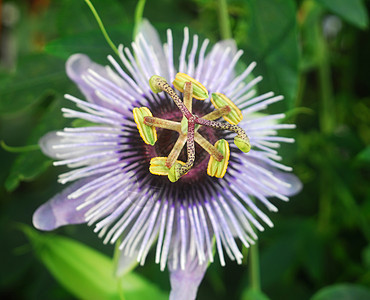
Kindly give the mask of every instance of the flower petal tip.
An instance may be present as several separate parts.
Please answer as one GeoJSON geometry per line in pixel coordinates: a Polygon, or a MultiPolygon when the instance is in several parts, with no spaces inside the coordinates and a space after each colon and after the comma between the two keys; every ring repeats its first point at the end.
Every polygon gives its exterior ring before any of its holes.
{"type": "Polygon", "coordinates": [[[40,230],[46,231],[50,231],[53,230],[59,226],[56,226],[56,219],[52,213],[50,213],[52,209],[51,208],[51,203],[47,202],[41,206],[34,212],[32,220],[34,227],[40,230]]]}
{"type": "Polygon", "coordinates": [[[43,153],[48,156],[55,159],[57,158],[57,153],[53,146],[56,145],[60,144],[62,137],[61,137],[57,135],[57,131],[51,131],[43,136],[39,141],[39,145],[43,153]]]}
{"type": "Polygon", "coordinates": [[[74,81],[78,81],[81,77],[82,74],[89,68],[92,63],[90,59],[87,55],[83,54],[72,54],[68,59],[66,63],[66,72],[69,77],[74,81]]]}

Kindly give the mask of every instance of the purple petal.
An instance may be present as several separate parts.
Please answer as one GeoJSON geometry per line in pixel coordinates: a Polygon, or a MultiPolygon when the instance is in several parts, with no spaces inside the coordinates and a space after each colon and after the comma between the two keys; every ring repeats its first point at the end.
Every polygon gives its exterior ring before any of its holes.
{"type": "Polygon", "coordinates": [[[303,186],[303,185],[299,178],[293,174],[279,171],[275,170],[274,172],[274,176],[283,181],[290,184],[290,187],[280,186],[279,188],[279,192],[284,195],[289,196],[293,196],[297,194],[302,190],[303,186]]]}
{"type": "Polygon", "coordinates": [[[88,75],[88,70],[90,69],[94,71],[104,77],[108,77],[107,73],[104,67],[91,61],[89,57],[83,54],[75,54],[70,56],[66,63],[66,70],[67,74],[77,85],[88,101],[99,104],[101,103],[101,99],[97,96],[94,89],[86,83],[84,77],[88,75]]]}
{"type": "Polygon", "coordinates": [[[86,207],[80,210],[75,209],[84,202],[85,197],[81,197],[76,199],[68,199],[68,195],[70,194],[91,180],[85,178],[74,183],[66,188],[60,193],[56,195],[47,202],[42,205],[37,209],[33,215],[33,224],[37,229],[46,231],[50,231],[64,225],[85,223],[85,219],[84,215],[89,208],[90,207],[86,207]]]}
{"type": "MultiPolygon", "coordinates": [[[[219,42],[214,45],[210,53],[206,56],[202,74],[200,80],[204,84],[211,90],[218,90],[220,82],[220,77],[224,70],[228,68],[236,54],[237,50],[236,44],[234,40],[230,39],[228,40],[224,40],[219,42]],[[230,49],[226,54],[226,49],[230,49]]],[[[224,86],[231,82],[234,77],[234,70],[228,74],[227,78],[222,78],[223,84],[224,86]]]]}
{"type": "Polygon", "coordinates": [[[151,24],[147,19],[144,19],[141,24],[140,24],[138,33],[143,35],[143,37],[146,42],[150,48],[152,48],[158,60],[160,68],[160,74],[156,74],[164,77],[169,80],[170,82],[171,78],[169,78],[167,62],[164,53],[162,44],[159,35],[157,31],[151,24]]]}
{"type": "Polygon", "coordinates": [[[198,288],[205,274],[208,264],[204,262],[202,265],[199,265],[198,257],[190,258],[188,254],[187,262],[184,271],[179,266],[177,269],[173,269],[171,263],[168,264],[170,273],[170,281],[171,285],[170,300],[194,300],[197,294],[198,288]]]}
{"type": "MultiPolygon", "coordinates": [[[[293,174],[288,172],[282,171],[274,167],[259,159],[250,159],[256,164],[270,172],[279,180],[287,184],[289,184],[289,186],[283,185],[284,184],[279,184],[277,185],[278,189],[275,191],[277,192],[288,197],[293,196],[297,194],[302,190],[303,186],[303,185],[299,178],[293,174]]],[[[266,192],[265,196],[271,196],[271,194],[267,193],[266,192]]]]}

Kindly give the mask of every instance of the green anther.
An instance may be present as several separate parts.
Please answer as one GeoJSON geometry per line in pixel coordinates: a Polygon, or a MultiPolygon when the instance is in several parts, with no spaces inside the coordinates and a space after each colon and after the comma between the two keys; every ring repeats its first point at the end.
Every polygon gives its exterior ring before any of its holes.
{"type": "Polygon", "coordinates": [[[248,138],[241,138],[237,136],[234,139],[234,144],[242,151],[246,153],[250,152],[251,146],[250,142],[248,138]]]}
{"type": "Polygon", "coordinates": [[[147,107],[142,107],[138,108],[134,108],[133,111],[134,120],[137,125],[140,135],[145,143],[153,146],[157,140],[157,135],[155,127],[149,126],[144,123],[144,117],[152,117],[152,113],[150,111],[147,107]]]}
{"type": "Polygon", "coordinates": [[[170,169],[168,175],[168,179],[172,182],[174,182],[178,181],[181,176],[180,174],[180,170],[182,166],[180,163],[176,162],[170,169]]]}
{"type": "Polygon", "coordinates": [[[220,162],[218,161],[212,156],[210,158],[207,169],[207,174],[210,176],[219,178],[223,178],[226,172],[228,165],[230,155],[230,151],[228,142],[226,140],[222,139],[218,140],[215,144],[216,149],[221,152],[223,156],[223,158],[220,162]]]}
{"type": "MultiPolygon", "coordinates": [[[[170,170],[171,169],[166,166],[167,157],[155,157],[151,159],[150,164],[149,170],[151,174],[157,175],[168,176],[170,170]]],[[[185,165],[185,163],[181,161],[177,160],[176,162],[181,165],[185,165]]]]}
{"type": "Polygon", "coordinates": [[[223,116],[224,120],[233,125],[237,125],[243,118],[243,116],[239,108],[228,98],[223,94],[219,93],[212,93],[211,101],[216,108],[218,109],[229,105],[230,111],[227,115],[223,116]]]}
{"type": "Polygon", "coordinates": [[[204,100],[208,98],[208,92],[206,88],[199,82],[193,78],[186,74],[182,73],[177,73],[174,81],[173,82],[174,87],[181,92],[184,92],[184,86],[186,82],[190,82],[192,83],[193,93],[193,97],[198,100],[204,100]]]}
{"type": "Polygon", "coordinates": [[[163,77],[157,75],[153,75],[149,80],[149,84],[151,89],[154,93],[158,93],[162,91],[162,87],[161,89],[158,84],[159,81],[163,81],[166,82],[166,79],[163,77]]]}

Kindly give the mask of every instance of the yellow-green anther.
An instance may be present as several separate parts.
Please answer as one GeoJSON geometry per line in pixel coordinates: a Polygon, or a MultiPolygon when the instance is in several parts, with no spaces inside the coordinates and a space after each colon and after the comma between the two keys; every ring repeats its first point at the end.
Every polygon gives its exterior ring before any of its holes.
{"type": "Polygon", "coordinates": [[[172,182],[174,182],[178,181],[181,176],[180,172],[182,165],[180,163],[176,162],[170,169],[168,175],[168,179],[172,182]]]}
{"type": "Polygon", "coordinates": [[[148,117],[146,116],[152,117],[152,113],[150,111],[147,107],[141,107],[139,108],[134,108],[133,111],[134,120],[137,125],[137,127],[139,131],[141,137],[145,143],[150,145],[154,145],[157,140],[157,133],[155,127],[149,126],[144,123],[144,117],[148,117]]]}
{"type": "Polygon", "coordinates": [[[208,163],[207,172],[208,175],[214,177],[221,178],[225,175],[228,165],[230,155],[230,151],[228,142],[226,140],[222,139],[216,142],[214,146],[218,149],[217,150],[221,152],[223,156],[223,158],[220,162],[216,160],[213,156],[211,156],[208,163]]]}
{"type": "MultiPolygon", "coordinates": [[[[170,170],[171,169],[166,166],[167,157],[155,157],[151,159],[150,163],[149,172],[155,175],[168,176],[170,170]]],[[[185,163],[177,160],[176,162],[181,165],[185,165],[185,163]]]]}
{"type": "Polygon", "coordinates": [[[230,108],[230,112],[226,115],[222,117],[230,124],[237,125],[243,118],[243,116],[239,108],[227,97],[224,94],[220,93],[212,93],[211,101],[216,108],[218,109],[227,106],[231,107],[230,108]]]}
{"type": "Polygon", "coordinates": [[[206,88],[199,82],[193,78],[186,74],[182,73],[177,73],[174,81],[173,82],[174,87],[181,92],[184,92],[184,86],[186,82],[190,82],[192,83],[193,93],[193,97],[198,100],[204,100],[208,98],[208,92],[206,88]]]}
{"type": "Polygon", "coordinates": [[[154,93],[158,93],[162,91],[162,87],[161,89],[158,84],[159,81],[166,82],[166,79],[163,77],[157,75],[153,75],[149,80],[149,84],[151,89],[154,93]]]}
{"type": "Polygon", "coordinates": [[[251,145],[248,137],[240,138],[242,137],[236,136],[234,139],[234,144],[242,151],[246,153],[250,151],[251,147],[251,145]]]}

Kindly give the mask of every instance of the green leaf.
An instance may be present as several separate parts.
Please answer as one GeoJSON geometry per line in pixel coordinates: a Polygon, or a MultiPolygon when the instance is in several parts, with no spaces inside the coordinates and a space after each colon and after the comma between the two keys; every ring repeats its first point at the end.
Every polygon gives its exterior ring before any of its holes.
{"type": "Polygon", "coordinates": [[[64,62],[49,55],[43,54],[34,54],[21,58],[20,60],[15,74],[6,80],[6,84],[0,84],[0,114],[8,114],[17,112],[28,108],[32,105],[37,103],[47,95],[53,94],[55,91],[64,92],[65,88],[70,85],[65,72],[64,62]]]}
{"type": "Polygon", "coordinates": [[[367,246],[366,246],[362,252],[362,255],[364,264],[369,271],[370,269],[370,244],[367,246]]]}
{"type": "Polygon", "coordinates": [[[269,300],[269,298],[264,294],[260,291],[248,288],[242,294],[241,300],[269,300]]]}
{"type": "Polygon", "coordinates": [[[370,146],[368,146],[360,152],[356,157],[356,161],[363,163],[370,163],[370,146]]]}
{"type": "Polygon", "coordinates": [[[365,4],[363,0],[315,0],[321,4],[330,11],[337,15],[341,17],[348,22],[362,29],[367,28],[368,26],[368,17],[367,10],[365,4]]]}
{"type": "Polygon", "coordinates": [[[370,289],[364,287],[359,285],[349,284],[339,284],[325,287],[317,292],[310,300],[366,300],[370,299],[370,289]]]}
{"type": "MultiPolygon", "coordinates": [[[[45,47],[45,51],[54,56],[67,60],[70,55],[77,53],[83,53],[89,56],[93,60],[104,65],[108,63],[107,57],[109,54],[114,55],[111,49],[105,40],[100,30],[96,29],[97,30],[72,35],[60,38],[50,42],[45,47]]],[[[121,44],[127,45],[131,43],[132,29],[131,27],[126,26],[118,29],[109,29],[109,35],[116,45],[121,44]]]]}
{"type": "Polygon", "coordinates": [[[41,261],[52,274],[58,282],[68,290],[76,297],[80,299],[94,299],[98,300],[117,299],[135,300],[146,299],[154,299],[163,300],[169,298],[163,292],[139,275],[131,273],[124,276],[119,280],[113,276],[113,264],[111,259],[97,251],[68,238],[50,234],[40,234],[35,230],[26,226],[22,226],[21,228],[30,240],[36,254],[41,261]],[[122,291],[124,295],[120,297],[122,291]]]}
{"type": "Polygon", "coordinates": [[[70,239],[48,234],[42,235],[29,227],[24,226],[23,230],[30,240],[35,252],[38,257],[58,281],[68,290],[77,297],[81,299],[119,299],[117,291],[117,284],[112,272],[112,263],[108,258],[98,252],[70,239]]]}
{"type": "Polygon", "coordinates": [[[321,45],[322,41],[322,17],[324,8],[320,5],[313,2],[306,2],[306,5],[304,6],[305,16],[302,20],[300,28],[300,40],[302,47],[300,63],[300,70],[305,71],[318,67],[321,63],[323,54],[321,45]]]}
{"type": "MultiPolygon", "coordinates": [[[[30,181],[42,173],[51,165],[52,161],[39,150],[35,150],[20,154],[15,161],[10,169],[10,173],[5,182],[5,186],[8,191],[12,191],[16,189],[21,181],[30,181]]],[[[37,145],[40,138],[49,131],[62,128],[66,121],[62,116],[60,111],[61,107],[60,101],[53,101],[41,119],[31,133],[27,141],[28,145],[37,145]]]]}
{"type": "MultiPolygon", "coordinates": [[[[69,36],[93,30],[98,29],[98,25],[93,15],[85,1],[67,0],[52,1],[51,4],[58,8],[58,13],[55,21],[57,26],[58,30],[60,36],[69,36]]],[[[125,9],[123,1],[115,0],[105,0],[103,1],[92,1],[93,4],[96,10],[99,14],[106,28],[111,28],[112,26],[123,27],[125,24],[132,23],[133,18],[129,13],[133,10],[125,9]]],[[[99,35],[102,36],[102,34],[99,30],[99,35]]],[[[110,35],[110,30],[107,31],[110,35]]]]}
{"type": "Polygon", "coordinates": [[[261,283],[262,287],[268,287],[272,285],[277,282],[281,281],[281,278],[287,274],[294,266],[298,259],[296,254],[298,251],[297,236],[285,234],[273,244],[267,247],[261,251],[260,260],[261,283]]]}
{"type": "Polygon", "coordinates": [[[286,108],[290,109],[294,107],[294,101],[297,93],[298,85],[298,69],[299,57],[297,32],[296,9],[294,0],[248,0],[250,16],[248,31],[246,34],[248,38],[245,45],[248,55],[248,59],[256,60],[257,64],[255,75],[263,75],[264,79],[259,86],[262,88],[261,91],[273,91],[277,94],[282,94],[285,98],[286,108]]]}

